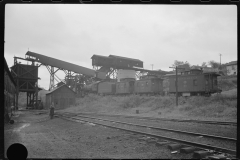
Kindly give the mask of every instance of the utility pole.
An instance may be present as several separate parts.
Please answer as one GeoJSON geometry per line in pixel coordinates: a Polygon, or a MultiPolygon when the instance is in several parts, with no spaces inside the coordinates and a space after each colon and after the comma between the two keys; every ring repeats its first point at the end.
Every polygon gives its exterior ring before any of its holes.
{"type": "Polygon", "coordinates": [[[186,68],[182,68],[175,66],[177,67],[168,67],[171,68],[175,68],[176,72],[176,79],[175,83],[176,91],[176,106],[178,106],[178,74],[177,76],[178,72],[177,74],[178,69],[184,69],[186,68]]]}
{"type": "Polygon", "coordinates": [[[220,67],[221,65],[221,53],[220,55],[220,67]]]}
{"type": "Polygon", "coordinates": [[[151,64],[152,68],[153,71],[153,64],[151,64]]]}
{"type": "Polygon", "coordinates": [[[221,57],[222,55],[220,53],[220,70],[221,68],[221,57]]]}

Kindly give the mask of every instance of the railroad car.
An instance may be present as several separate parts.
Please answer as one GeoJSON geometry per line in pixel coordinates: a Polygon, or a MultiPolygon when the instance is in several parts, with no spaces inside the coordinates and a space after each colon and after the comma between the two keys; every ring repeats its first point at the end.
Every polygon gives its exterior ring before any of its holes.
{"type": "Polygon", "coordinates": [[[137,94],[159,94],[163,95],[163,79],[154,77],[146,77],[144,78],[143,78],[137,81],[135,81],[134,88],[134,92],[137,94]]]}
{"type": "Polygon", "coordinates": [[[104,82],[99,82],[98,85],[97,91],[98,89],[98,94],[103,95],[115,94],[116,90],[116,84],[115,82],[111,82],[103,81],[104,82]]]}
{"type": "Polygon", "coordinates": [[[135,80],[127,79],[124,80],[116,83],[116,94],[122,95],[123,94],[133,94],[134,92],[134,86],[135,80]]]}
{"type": "Polygon", "coordinates": [[[4,60],[4,90],[4,118],[7,118],[7,113],[9,118],[10,116],[11,118],[12,113],[11,106],[12,103],[15,107],[16,100],[15,102],[16,88],[16,84],[10,72],[6,61],[4,57],[4,60]]]}
{"type": "MultiPolygon", "coordinates": [[[[221,76],[220,75],[214,72],[203,73],[203,71],[198,69],[190,69],[190,70],[182,72],[180,73],[182,74],[178,75],[178,94],[181,95],[185,96],[200,95],[210,95],[213,93],[217,93],[222,91],[218,88],[217,77],[217,76],[221,76]]],[[[170,75],[169,78],[169,93],[176,93],[176,85],[175,87],[176,80],[176,76],[174,75],[170,75]]]]}
{"type": "Polygon", "coordinates": [[[84,94],[93,93],[97,93],[98,91],[98,83],[101,81],[97,81],[95,82],[94,82],[88,85],[85,85],[82,90],[84,94]]]}

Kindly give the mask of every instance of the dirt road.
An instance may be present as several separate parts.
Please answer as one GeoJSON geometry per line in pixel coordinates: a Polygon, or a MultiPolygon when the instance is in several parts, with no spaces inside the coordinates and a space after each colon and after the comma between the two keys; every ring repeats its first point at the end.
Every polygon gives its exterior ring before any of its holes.
{"type": "Polygon", "coordinates": [[[59,118],[49,119],[48,113],[40,114],[35,111],[18,111],[18,116],[14,117],[15,123],[12,125],[6,123],[4,132],[5,144],[5,156],[8,147],[14,143],[21,143],[25,145],[28,151],[28,158],[148,158],[162,158],[166,159],[177,158],[189,158],[193,155],[173,154],[164,146],[157,147],[153,144],[149,144],[146,142],[138,140],[138,136],[127,132],[87,123],[81,123],[64,120],[59,118]]]}

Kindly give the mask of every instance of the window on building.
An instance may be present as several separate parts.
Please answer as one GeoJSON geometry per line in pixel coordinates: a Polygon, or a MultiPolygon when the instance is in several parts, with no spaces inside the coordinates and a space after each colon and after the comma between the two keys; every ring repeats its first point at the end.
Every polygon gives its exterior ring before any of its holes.
{"type": "Polygon", "coordinates": [[[184,87],[187,87],[187,81],[186,80],[184,81],[183,82],[184,87]]]}
{"type": "Polygon", "coordinates": [[[208,80],[207,81],[206,79],[205,84],[208,85],[208,80]]]}
{"type": "Polygon", "coordinates": [[[195,78],[193,81],[193,85],[196,86],[197,86],[197,80],[195,78]]]}

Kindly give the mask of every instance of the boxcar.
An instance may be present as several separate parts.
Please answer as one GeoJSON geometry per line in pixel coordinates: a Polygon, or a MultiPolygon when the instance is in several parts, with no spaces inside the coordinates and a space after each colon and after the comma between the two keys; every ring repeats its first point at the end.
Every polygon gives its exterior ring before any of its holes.
{"type": "Polygon", "coordinates": [[[98,83],[101,81],[97,81],[95,82],[94,82],[88,85],[85,85],[82,90],[83,93],[84,91],[84,94],[91,93],[97,93],[98,87],[98,83]]]}
{"type": "Polygon", "coordinates": [[[116,86],[115,82],[108,82],[104,81],[106,82],[99,82],[98,85],[98,94],[103,95],[111,94],[115,94],[116,90],[116,86]]]}
{"type": "Polygon", "coordinates": [[[136,94],[161,94],[162,96],[163,92],[163,79],[157,78],[148,78],[146,79],[142,79],[135,82],[134,86],[134,90],[136,94]]]}
{"type": "Polygon", "coordinates": [[[128,81],[117,82],[116,85],[116,94],[130,94],[134,93],[134,82],[136,81],[132,80],[130,80],[128,81]]]}
{"type": "MultiPolygon", "coordinates": [[[[218,89],[217,76],[221,76],[215,72],[203,73],[202,70],[194,69],[190,69],[192,70],[186,71],[181,73],[181,75],[178,75],[178,94],[181,95],[185,96],[198,95],[210,95],[211,93],[222,92],[220,91],[222,90],[218,89]]],[[[171,75],[170,77],[169,75],[169,82],[170,84],[169,89],[169,93],[176,93],[176,87],[175,85],[176,81],[176,77],[175,75],[171,75]]]]}

